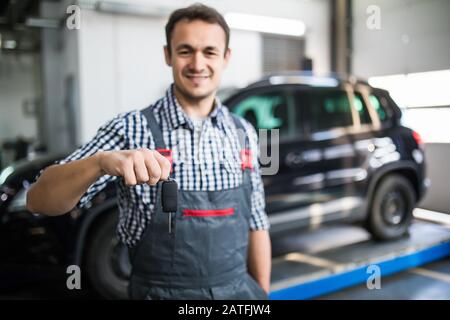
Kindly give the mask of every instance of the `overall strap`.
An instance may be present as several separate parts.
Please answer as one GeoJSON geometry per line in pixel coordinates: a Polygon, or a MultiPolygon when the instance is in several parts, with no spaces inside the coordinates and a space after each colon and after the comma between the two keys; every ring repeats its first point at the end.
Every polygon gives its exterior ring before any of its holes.
{"type": "Polygon", "coordinates": [[[238,135],[240,144],[242,149],[244,150],[249,148],[249,141],[246,130],[240,118],[236,115],[232,113],[230,113],[231,116],[234,122],[237,129],[241,131],[245,134],[244,140],[238,135]]]}
{"type": "Polygon", "coordinates": [[[154,141],[155,145],[155,149],[166,149],[166,145],[164,141],[162,132],[160,127],[153,113],[152,107],[151,106],[141,110],[142,114],[146,117],[148,125],[148,127],[152,134],[154,141]]]}
{"type": "Polygon", "coordinates": [[[232,117],[236,127],[238,130],[244,133],[244,139],[242,139],[242,137],[238,132],[238,137],[241,147],[241,153],[240,151],[241,159],[241,167],[244,172],[247,169],[253,169],[252,155],[251,153],[249,139],[247,132],[241,120],[237,115],[230,113],[232,117]]]}
{"type": "Polygon", "coordinates": [[[155,150],[168,159],[171,165],[170,176],[173,172],[173,165],[172,150],[167,149],[163,137],[162,131],[155,117],[151,106],[141,110],[142,114],[146,117],[148,125],[149,130],[151,131],[152,135],[155,145],[155,150]]]}

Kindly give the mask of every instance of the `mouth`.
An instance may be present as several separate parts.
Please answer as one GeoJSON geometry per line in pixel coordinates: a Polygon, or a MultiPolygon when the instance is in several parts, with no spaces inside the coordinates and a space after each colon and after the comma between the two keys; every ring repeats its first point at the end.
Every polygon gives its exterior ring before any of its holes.
{"type": "Polygon", "coordinates": [[[208,75],[196,75],[188,74],[184,76],[191,82],[195,84],[200,84],[210,78],[210,76],[208,75]]]}

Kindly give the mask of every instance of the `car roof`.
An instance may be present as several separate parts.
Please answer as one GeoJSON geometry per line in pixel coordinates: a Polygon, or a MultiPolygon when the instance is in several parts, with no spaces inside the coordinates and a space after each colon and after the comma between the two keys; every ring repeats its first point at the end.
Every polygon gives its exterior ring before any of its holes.
{"type": "Polygon", "coordinates": [[[272,85],[291,84],[295,84],[313,87],[337,87],[347,83],[354,85],[357,84],[362,84],[370,86],[367,82],[354,76],[346,76],[335,73],[330,73],[323,75],[315,74],[311,72],[303,71],[288,71],[284,72],[280,72],[268,74],[263,77],[259,80],[247,86],[249,88],[272,85]]]}

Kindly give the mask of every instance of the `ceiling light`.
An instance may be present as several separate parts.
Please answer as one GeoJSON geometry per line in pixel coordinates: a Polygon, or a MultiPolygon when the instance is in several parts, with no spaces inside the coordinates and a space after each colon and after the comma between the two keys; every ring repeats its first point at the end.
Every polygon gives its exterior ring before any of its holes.
{"type": "Polygon", "coordinates": [[[306,29],[306,27],[303,21],[299,20],[280,18],[264,16],[230,12],[230,13],[225,14],[225,19],[231,28],[245,30],[276,34],[296,36],[304,36],[306,29]]]}

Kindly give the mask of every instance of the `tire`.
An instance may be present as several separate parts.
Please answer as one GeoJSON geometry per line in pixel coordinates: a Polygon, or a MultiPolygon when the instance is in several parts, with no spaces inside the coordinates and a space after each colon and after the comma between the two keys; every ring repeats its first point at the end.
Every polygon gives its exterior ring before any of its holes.
{"type": "Polygon", "coordinates": [[[416,197],[414,189],[410,181],[402,175],[396,174],[389,174],[380,181],[373,195],[368,218],[367,228],[374,238],[378,240],[392,240],[407,235],[409,227],[412,221],[412,214],[416,201],[416,197]]]}
{"type": "Polygon", "coordinates": [[[128,299],[128,280],[131,270],[127,248],[116,238],[117,216],[117,210],[103,214],[99,221],[95,225],[85,246],[86,250],[85,261],[90,285],[102,298],[111,299],[128,299]]]}

